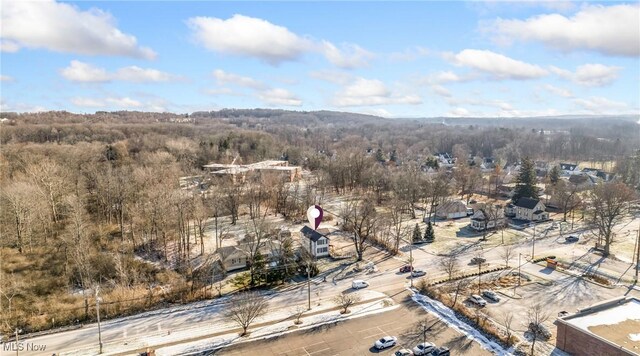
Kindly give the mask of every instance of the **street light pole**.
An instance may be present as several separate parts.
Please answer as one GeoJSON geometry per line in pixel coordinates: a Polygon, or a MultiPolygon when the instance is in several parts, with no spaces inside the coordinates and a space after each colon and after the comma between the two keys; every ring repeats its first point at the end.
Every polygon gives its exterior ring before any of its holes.
{"type": "Polygon", "coordinates": [[[310,254],[308,263],[307,268],[307,277],[308,297],[308,310],[311,310],[311,287],[310,282],[311,262],[311,258],[313,257],[312,246],[312,241],[310,237],[309,238],[309,252],[310,254]]]}
{"type": "Polygon", "coordinates": [[[640,267],[640,228],[638,231],[637,244],[636,242],[637,247],[636,256],[636,261],[635,278],[637,284],[638,279],[638,275],[640,267]]]}
{"type": "Polygon", "coordinates": [[[412,254],[413,244],[410,243],[409,245],[410,257],[410,287],[413,288],[413,261],[412,254]]]}
{"type": "Polygon", "coordinates": [[[521,275],[520,271],[521,261],[521,255],[523,254],[519,253],[518,271],[518,287],[521,283],[521,275]]]}
{"type": "Polygon", "coordinates": [[[426,330],[427,332],[426,323],[424,322],[422,323],[423,331],[423,345],[426,344],[426,330]]]}
{"type": "Polygon", "coordinates": [[[16,356],[19,356],[19,351],[20,347],[19,346],[19,333],[21,330],[17,328],[15,330],[15,340],[16,352],[16,356]]]}
{"type": "Polygon", "coordinates": [[[479,269],[478,276],[478,295],[482,294],[481,293],[480,289],[481,277],[481,269],[482,263],[481,261],[478,265],[479,269]]]}
{"type": "Polygon", "coordinates": [[[532,250],[531,259],[533,262],[535,251],[535,229],[536,227],[534,223],[532,223],[533,227],[533,231],[532,246],[532,250]]]}
{"type": "Polygon", "coordinates": [[[101,337],[101,333],[100,312],[100,305],[101,299],[98,294],[99,294],[99,287],[96,287],[95,295],[96,299],[96,303],[97,319],[98,327],[99,347],[99,354],[102,354],[103,349],[103,345],[101,337]]]}

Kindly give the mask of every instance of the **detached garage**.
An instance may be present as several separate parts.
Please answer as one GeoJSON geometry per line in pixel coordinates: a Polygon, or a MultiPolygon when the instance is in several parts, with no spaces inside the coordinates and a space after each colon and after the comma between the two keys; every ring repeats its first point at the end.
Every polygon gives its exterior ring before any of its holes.
{"type": "Polygon", "coordinates": [[[442,219],[452,219],[466,217],[467,215],[467,207],[465,203],[456,199],[455,201],[448,201],[442,204],[437,206],[435,214],[437,218],[442,219]]]}

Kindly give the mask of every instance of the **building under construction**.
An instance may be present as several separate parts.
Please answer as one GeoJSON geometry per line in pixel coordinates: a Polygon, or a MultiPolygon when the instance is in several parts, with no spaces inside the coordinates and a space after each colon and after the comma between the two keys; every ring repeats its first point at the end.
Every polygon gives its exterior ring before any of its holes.
{"type": "Polygon", "coordinates": [[[246,181],[248,177],[260,177],[271,176],[292,182],[300,178],[302,171],[301,167],[295,166],[289,166],[287,161],[273,160],[268,160],[250,164],[243,165],[231,164],[223,164],[215,163],[202,166],[211,176],[223,179],[228,179],[235,183],[242,183],[246,181]]]}

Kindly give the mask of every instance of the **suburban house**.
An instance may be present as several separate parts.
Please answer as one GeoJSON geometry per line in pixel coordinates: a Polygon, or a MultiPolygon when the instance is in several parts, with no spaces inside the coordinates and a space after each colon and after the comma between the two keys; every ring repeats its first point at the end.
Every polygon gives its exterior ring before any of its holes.
{"type": "Polygon", "coordinates": [[[494,228],[496,223],[494,219],[490,219],[484,209],[480,209],[475,211],[471,219],[470,227],[477,231],[482,231],[482,230],[494,228]]]}
{"type": "Polygon", "coordinates": [[[562,175],[571,175],[578,174],[581,172],[580,171],[577,164],[561,163],[559,165],[561,172],[562,175]]]}
{"type": "Polygon", "coordinates": [[[510,203],[505,206],[504,211],[505,216],[510,217],[515,217],[516,213],[516,206],[512,203],[510,203]]]}
{"type": "Polygon", "coordinates": [[[230,271],[246,268],[247,267],[248,257],[246,253],[241,249],[237,246],[225,246],[218,248],[216,252],[225,271],[229,272],[230,271]]]}
{"type": "Polygon", "coordinates": [[[480,165],[480,168],[481,170],[486,172],[495,169],[496,165],[496,160],[492,157],[485,157],[480,165]]]}
{"type": "Polygon", "coordinates": [[[452,167],[455,163],[455,159],[448,153],[437,153],[435,156],[438,160],[440,166],[445,167],[452,167]]]}
{"type": "Polygon", "coordinates": [[[303,238],[300,244],[315,257],[322,257],[329,256],[329,241],[328,237],[318,231],[314,230],[307,226],[304,226],[300,231],[303,238]]]}
{"type": "Polygon", "coordinates": [[[451,200],[439,205],[436,207],[435,216],[440,219],[452,219],[464,217],[468,216],[468,210],[466,205],[464,202],[457,200],[451,200]]]}
{"type": "Polygon", "coordinates": [[[586,173],[581,173],[579,174],[571,175],[568,180],[574,186],[580,191],[584,190],[589,189],[597,184],[599,180],[597,176],[586,173]]]}
{"type": "Polygon", "coordinates": [[[545,211],[546,207],[540,200],[526,197],[520,197],[514,205],[515,211],[514,217],[519,220],[534,221],[543,221],[549,219],[549,214],[545,211]]]}

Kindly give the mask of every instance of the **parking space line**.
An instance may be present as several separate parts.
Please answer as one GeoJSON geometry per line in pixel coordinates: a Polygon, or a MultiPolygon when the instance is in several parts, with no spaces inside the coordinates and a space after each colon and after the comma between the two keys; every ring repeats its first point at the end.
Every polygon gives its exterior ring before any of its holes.
{"type": "Polygon", "coordinates": [[[322,352],[328,350],[332,349],[329,347],[327,348],[315,351],[310,353],[310,355],[312,355],[316,353],[322,352]]]}

